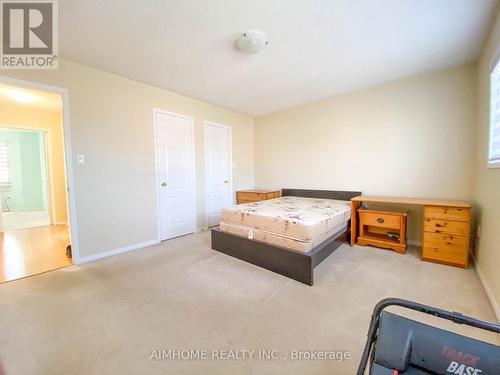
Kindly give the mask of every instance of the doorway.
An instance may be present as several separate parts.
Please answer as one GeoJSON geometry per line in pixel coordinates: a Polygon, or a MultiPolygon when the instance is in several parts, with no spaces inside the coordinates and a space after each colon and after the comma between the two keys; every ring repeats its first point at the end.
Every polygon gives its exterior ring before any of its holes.
{"type": "Polygon", "coordinates": [[[231,140],[231,128],[227,126],[217,124],[210,122],[205,122],[204,127],[205,139],[206,183],[207,221],[209,227],[214,226],[219,224],[221,217],[221,212],[223,208],[231,206],[233,202],[232,195],[232,163],[231,140]]]}
{"type": "Polygon", "coordinates": [[[49,179],[49,169],[47,163],[46,131],[11,128],[0,128],[0,196],[1,204],[0,231],[6,231],[38,227],[51,225],[50,210],[50,200],[48,183],[49,179]]]}
{"type": "Polygon", "coordinates": [[[38,274],[72,265],[74,260],[78,260],[78,249],[76,241],[71,232],[73,228],[74,202],[70,205],[66,156],[69,139],[67,124],[68,114],[63,108],[63,102],[67,102],[66,90],[0,76],[0,283],[38,274]],[[67,249],[70,244],[72,252],[68,254],[67,249]]]}
{"type": "Polygon", "coordinates": [[[196,202],[194,156],[194,131],[192,118],[155,109],[154,116],[157,173],[158,221],[158,236],[161,241],[195,232],[196,228],[196,202]]]}

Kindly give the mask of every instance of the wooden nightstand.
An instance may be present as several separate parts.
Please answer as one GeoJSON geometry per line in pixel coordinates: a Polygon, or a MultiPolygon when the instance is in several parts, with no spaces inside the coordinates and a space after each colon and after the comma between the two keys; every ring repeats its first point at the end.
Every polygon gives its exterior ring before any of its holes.
{"type": "Polygon", "coordinates": [[[237,194],[237,204],[249,203],[254,202],[271,199],[280,197],[282,193],[278,190],[246,190],[244,191],[237,191],[236,196],[237,194]]]}
{"type": "Polygon", "coordinates": [[[358,210],[359,218],[359,231],[358,244],[362,246],[369,245],[391,249],[402,254],[406,253],[407,243],[406,233],[407,211],[379,210],[365,209],[361,208],[358,210]]]}

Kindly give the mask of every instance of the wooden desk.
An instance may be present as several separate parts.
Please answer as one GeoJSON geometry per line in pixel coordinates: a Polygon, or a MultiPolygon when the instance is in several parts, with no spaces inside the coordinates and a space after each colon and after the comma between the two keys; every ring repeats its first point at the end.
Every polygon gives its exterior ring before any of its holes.
{"type": "Polygon", "coordinates": [[[424,206],[422,260],[424,260],[467,268],[468,263],[470,236],[471,212],[471,205],[463,201],[434,199],[408,198],[373,196],[365,196],[362,195],[352,198],[351,225],[351,246],[355,245],[358,237],[358,224],[357,211],[362,203],[382,203],[408,205],[424,206]]]}

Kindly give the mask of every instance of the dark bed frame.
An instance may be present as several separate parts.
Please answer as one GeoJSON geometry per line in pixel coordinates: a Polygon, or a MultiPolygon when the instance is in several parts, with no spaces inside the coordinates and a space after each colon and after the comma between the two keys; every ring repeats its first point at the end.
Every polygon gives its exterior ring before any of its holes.
{"type": "MultiPolygon", "coordinates": [[[[347,227],[329,238],[308,252],[304,253],[237,236],[221,231],[216,227],[211,230],[211,247],[215,250],[288,277],[308,285],[312,286],[314,281],[314,268],[318,265],[337,249],[340,245],[350,238],[350,221],[347,227]]],[[[349,201],[354,197],[362,194],[361,192],[295,189],[282,189],[282,196],[291,196],[332,199],[349,201]]]]}

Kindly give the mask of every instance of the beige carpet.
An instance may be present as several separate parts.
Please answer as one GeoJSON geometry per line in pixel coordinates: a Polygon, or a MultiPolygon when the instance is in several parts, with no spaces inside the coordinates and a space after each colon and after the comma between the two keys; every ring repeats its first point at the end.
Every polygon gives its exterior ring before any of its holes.
{"type": "MultiPolygon", "coordinates": [[[[209,234],[205,232],[169,241],[159,245],[78,267],[72,267],[0,285],[0,357],[7,374],[336,374],[352,374],[356,368],[365,339],[371,311],[376,302],[385,297],[401,297],[457,311],[487,320],[494,320],[490,305],[474,270],[467,270],[423,262],[418,259],[418,251],[414,249],[404,256],[382,249],[342,246],[316,269],[316,286],[310,287],[211,250],[209,244],[209,234]],[[150,360],[152,350],[198,349],[221,354],[220,350],[255,350],[254,360],[150,360]],[[294,361],[289,358],[291,350],[350,351],[352,358],[341,362],[326,360],[308,360],[294,361]],[[257,350],[277,350],[286,360],[257,360],[257,350]]],[[[497,338],[466,327],[455,327],[460,332],[492,342],[497,338]]],[[[423,321],[434,322],[434,318],[425,317],[423,321]]],[[[453,327],[452,323],[443,326],[453,327]]]]}

